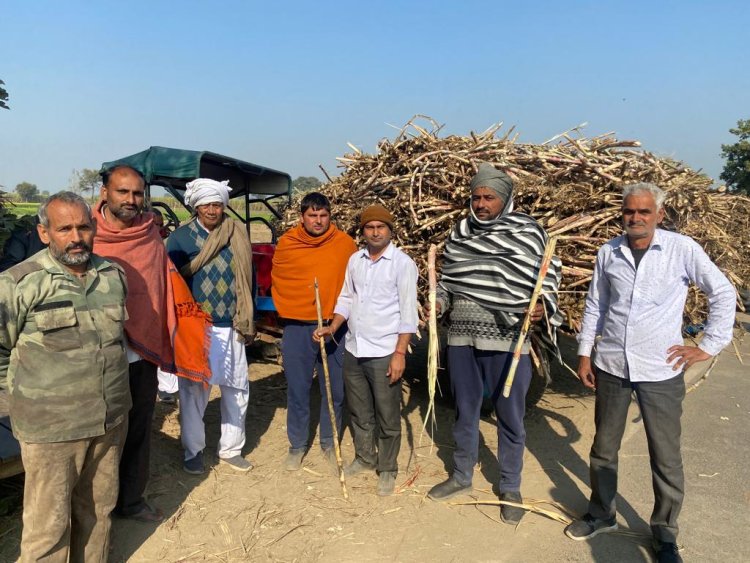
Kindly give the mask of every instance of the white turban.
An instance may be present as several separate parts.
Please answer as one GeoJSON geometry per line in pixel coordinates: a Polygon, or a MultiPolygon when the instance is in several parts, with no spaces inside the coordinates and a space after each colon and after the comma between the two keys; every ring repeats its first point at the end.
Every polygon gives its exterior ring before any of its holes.
{"type": "Polygon", "coordinates": [[[221,182],[206,178],[198,178],[186,184],[185,203],[189,206],[194,209],[199,206],[211,203],[221,203],[226,207],[228,203],[230,188],[227,180],[221,182]]]}

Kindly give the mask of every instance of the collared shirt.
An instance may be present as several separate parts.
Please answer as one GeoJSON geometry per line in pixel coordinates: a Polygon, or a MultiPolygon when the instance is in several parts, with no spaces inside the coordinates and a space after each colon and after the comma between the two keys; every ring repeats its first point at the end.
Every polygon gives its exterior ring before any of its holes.
{"type": "Polygon", "coordinates": [[[366,248],[354,253],[348,262],[343,288],[338,298],[334,312],[348,320],[348,330],[345,342],[345,349],[356,357],[383,357],[394,353],[399,334],[416,333],[418,320],[417,305],[417,268],[414,261],[391,243],[376,261],[371,260],[366,248]]]}
{"type": "Polygon", "coordinates": [[[578,355],[590,356],[597,336],[602,335],[596,347],[594,365],[610,374],[635,381],[662,381],[678,375],[667,361],[669,347],[683,344],[681,328],[684,308],[689,284],[694,283],[708,295],[709,314],[700,348],[712,356],[718,354],[732,339],[735,314],[735,290],[729,281],[697,243],[688,237],[658,228],[637,269],[625,234],[608,242],[599,250],[586,302],[581,333],[578,337],[578,355]]]}
{"type": "Polygon", "coordinates": [[[99,436],[124,421],[131,406],[127,361],[123,345],[124,332],[123,324],[126,319],[124,273],[117,264],[92,254],[85,279],[80,280],[52,258],[48,250],[44,250],[0,275],[0,387],[7,381],[10,416],[14,434],[21,441],[37,443],[58,442],[99,436]]]}

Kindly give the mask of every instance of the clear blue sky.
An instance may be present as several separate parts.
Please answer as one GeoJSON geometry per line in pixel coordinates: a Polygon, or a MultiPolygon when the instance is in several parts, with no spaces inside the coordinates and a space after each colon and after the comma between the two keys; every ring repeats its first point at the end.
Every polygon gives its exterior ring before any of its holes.
{"type": "Polygon", "coordinates": [[[539,142],[586,120],[588,136],[615,130],[620,138],[640,139],[649,151],[679,159],[717,179],[721,169],[720,144],[734,141],[728,130],[740,118],[750,118],[749,1],[489,2],[300,2],[26,1],[0,0],[0,75],[10,93],[10,111],[0,110],[0,184],[11,190],[23,180],[53,192],[65,187],[73,169],[100,167],[100,163],[158,145],[214,151],[299,175],[321,176],[318,163],[337,173],[335,157],[348,152],[347,141],[371,152],[378,140],[396,133],[388,124],[401,125],[416,113],[428,114],[446,125],[445,132],[465,134],[500,121],[517,126],[522,141],[539,142]]]}

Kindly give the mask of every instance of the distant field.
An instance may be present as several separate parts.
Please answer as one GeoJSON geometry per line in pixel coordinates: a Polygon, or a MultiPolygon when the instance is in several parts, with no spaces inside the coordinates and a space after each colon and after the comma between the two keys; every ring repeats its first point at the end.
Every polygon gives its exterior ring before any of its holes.
{"type": "MultiPolygon", "coordinates": [[[[13,202],[9,204],[8,209],[17,216],[23,216],[37,214],[40,203],[15,203],[13,202]]],[[[161,197],[153,200],[168,204],[174,211],[181,223],[189,219],[191,214],[173,198],[161,197]]],[[[271,213],[258,204],[251,206],[251,217],[262,217],[270,221],[273,218],[271,213]]],[[[239,211],[239,213],[244,216],[244,205],[232,203],[231,206],[239,211]]]]}
{"type": "Polygon", "coordinates": [[[7,208],[9,211],[18,216],[23,216],[36,214],[40,203],[10,203],[7,208]]]}

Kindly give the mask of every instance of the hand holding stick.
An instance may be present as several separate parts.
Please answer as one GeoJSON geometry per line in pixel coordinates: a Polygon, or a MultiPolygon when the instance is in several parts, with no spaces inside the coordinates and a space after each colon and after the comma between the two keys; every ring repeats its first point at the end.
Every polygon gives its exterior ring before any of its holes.
{"type": "MultiPolygon", "coordinates": [[[[334,449],[343,496],[346,501],[349,498],[346,486],[339,441],[338,431],[332,395],[326,348],[325,338],[319,338],[318,342],[320,347],[321,361],[323,368],[323,372],[330,419],[333,433],[334,449]]],[[[317,311],[318,329],[322,329],[323,325],[318,282],[316,277],[314,283],[316,307],[317,311]]]]}

